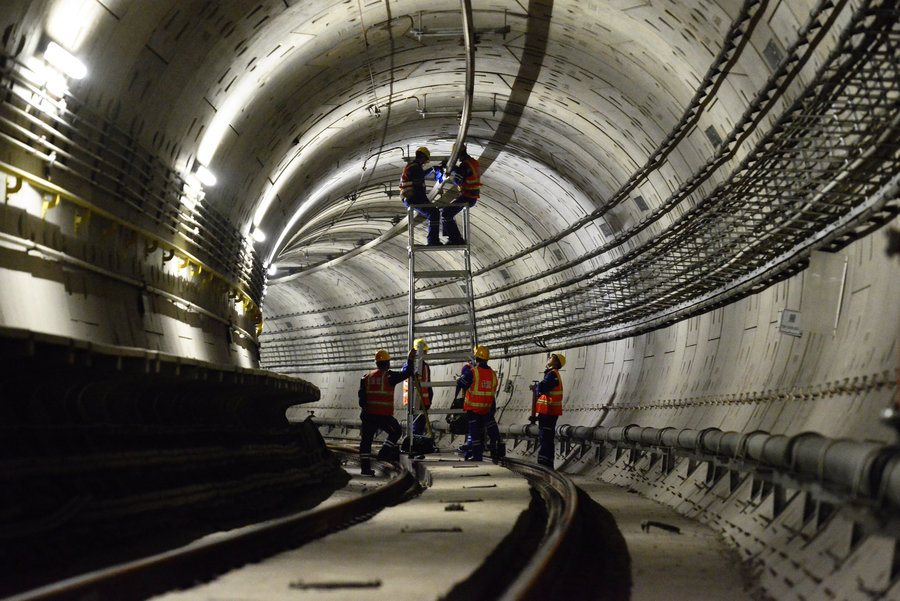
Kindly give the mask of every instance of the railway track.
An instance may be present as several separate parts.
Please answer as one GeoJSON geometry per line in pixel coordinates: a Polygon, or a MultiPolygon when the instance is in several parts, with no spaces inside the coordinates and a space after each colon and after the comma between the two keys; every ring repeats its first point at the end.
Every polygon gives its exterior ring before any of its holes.
{"type": "MultiPolygon", "coordinates": [[[[205,581],[238,567],[262,561],[266,558],[366,520],[386,507],[396,505],[419,494],[430,476],[420,462],[409,466],[381,462],[374,465],[382,474],[377,487],[366,486],[366,490],[352,498],[326,503],[312,510],[204,538],[182,547],[141,559],[99,570],[8,597],[6,601],[55,601],[93,599],[138,600],[205,581]]],[[[579,505],[577,488],[567,478],[539,467],[510,459],[503,459],[502,465],[527,479],[531,490],[532,506],[526,513],[534,523],[530,535],[512,531],[500,545],[521,548],[524,543],[535,552],[530,557],[520,558],[514,573],[498,575],[494,569],[491,580],[502,582],[502,596],[491,592],[489,597],[512,601],[546,598],[545,593],[560,565],[569,561],[566,550],[571,544],[572,529],[577,520],[579,505]]],[[[468,582],[460,582],[454,590],[461,591],[481,587],[479,579],[485,576],[477,569],[468,582]]],[[[355,456],[346,449],[331,447],[341,454],[344,464],[356,462],[355,456]]],[[[445,599],[454,599],[453,591],[445,599]]]]}

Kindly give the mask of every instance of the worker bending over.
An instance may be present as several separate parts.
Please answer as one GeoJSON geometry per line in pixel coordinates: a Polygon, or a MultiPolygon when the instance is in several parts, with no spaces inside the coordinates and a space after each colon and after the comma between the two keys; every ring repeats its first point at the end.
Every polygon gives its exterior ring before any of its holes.
{"type": "Polygon", "coordinates": [[[488,365],[489,351],[486,347],[479,345],[474,348],[475,362],[465,364],[457,381],[457,392],[465,390],[464,410],[468,420],[468,433],[465,457],[466,461],[481,461],[483,457],[483,446],[482,433],[485,428],[491,440],[491,455],[494,462],[498,462],[499,430],[494,417],[497,377],[488,365]]]}
{"type": "MultiPolygon", "coordinates": [[[[359,405],[362,410],[360,416],[362,422],[361,439],[359,450],[361,474],[366,475],[374,475],[371,465],[371,446],[376,433],[379,429],[387,432],[387,438],[376,458],[396,462],[399,458],[398,441],[402,433],[399,422],[394,417],[394,391],[395,385],[409,377],[410,372],[406,367],[400,372],[390,371],[390,354],[382,349],[376,352],[375,357],[376,369],[364,375],[361,379],[358,393],[359,405]]],[[[408,355],[407,366],[412,365],[415,354],[414,348],[408,355]]]]}
{"type": "Polygon", "coordinates": [[[543,380],[536,385],[537,398],[536,407],[537,418],[539,429],[539,441],[538,464],[554,469],[554,440],[556,424],[562,413],[563,386],[559,371],[565,364],[566,360],[564,355],[560,353],[551,353],[547,362],[543,380]]]}
{"type": "Polygon", "coordinates": [[[467,153],[467,148],[464,143],[460,148],[457,165],[452,168],[451,175],[460,192],[458,198],[449,206],[440,209],[441,226],[443,235],[449,238],[447,245],[458,245],[465,244],[465,240],[461,234],[455,220],[455,216],[466,207],[472,208],[480,197],[481,179],[479,162],[467,153]]]}
{"type": "Polygon", "coordinates": [[[426,170],[425,166],[430,160],[431,155],[428,147],[421,147],[416,150],[414,159],[403,168],[400,184],[401,198],[405,206],[411,207],[418,213],[428,219],[426,243],[429,246],[436,246],[441,244],[439,236],[439,227],[441,216],[440,210],[433,206],[427,195],[425,184],[425,177],[434,174],[442,177],[442,172],[430,168],[426,170]]]}

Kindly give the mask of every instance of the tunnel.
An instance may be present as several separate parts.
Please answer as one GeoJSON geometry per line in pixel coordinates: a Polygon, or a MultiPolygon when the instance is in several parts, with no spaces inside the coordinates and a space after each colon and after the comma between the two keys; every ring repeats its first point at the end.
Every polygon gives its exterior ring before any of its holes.
{"type": "MultiPolygon", "coordinates": [[[[400,175],[419,149],[428,148],[432,166],[456,162],[462,144],[481,167],[480,199],[455,219],[465,225],[475,332],[497,376],[496,417],[512,453],[534,461],[531,384],[542,378],[549,353],[564,353],[565,398],[557,434],[556,469],[577,471],[642,494],[712,528],[755,571],[763,592],[776,599],[900,597],[900,470],[896,452],[900,262],[900,7],[892,0],[665,0],[391,1],[7,0],[0,16],[0,168],[5,178],[0,227],[0,320],[5,350],[3,398],[11,440],[64,405],[83,425],[102,418],[168,421],[182,411],[183,376],[258,392],[270,403],[261,413],[221,387],[204,394],[190,418],[206,424],[321,424],[322,431],[358,432],[357,388],[381,349],[400,367],[411,344],[410,233],[423,245],[426,225],[401,200],[400,175]],[[803,536],[796,540],[771,526],[784,523],[803,536]],[[102,383],[86,373],[104,369],[102,383]],[[229,417],[214,417],[220,401],[229,417]]],[[[439,305],[416,310],[416,318],[436,328],[426,336],[435,380],[456,379],[472,341],[440,327],[460,320],[459,310],[439,305]]],[[[460,293],[458,281],[412,282],[418,299],[460,293]]],[[[456,269],[448,255],[430,251],[416,261],[432,270],[456,269]]],[[[434,390],[435,407],[450,407],[453,390],[434,390]]]]}

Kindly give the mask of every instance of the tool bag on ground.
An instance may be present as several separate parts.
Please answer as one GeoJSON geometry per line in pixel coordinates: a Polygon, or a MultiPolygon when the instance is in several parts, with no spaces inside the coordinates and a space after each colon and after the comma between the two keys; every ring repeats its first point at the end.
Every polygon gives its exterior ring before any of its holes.
{"type": "MultiPolygon", "coordinates": [[[[431,437],[425,435],[413,434],[413,453],[422,454],[437,452],[434,441],[431,437]]],[[[400,447],[403,452],[409,452],[409,446],[408,437],[404,437],[401,443],[400,447]]]]}
{"type": "MultiPolygon", "coordinates": [[[[453,434],[468,434],[468,425],[465,413],[459,413],[457,414],[451,414],[447,415],[447,421],[450,433],[453,434]]],[[[459,397],[452,400],[451,409],[463,409],[464,405],[463,397],[459,397]]]]}

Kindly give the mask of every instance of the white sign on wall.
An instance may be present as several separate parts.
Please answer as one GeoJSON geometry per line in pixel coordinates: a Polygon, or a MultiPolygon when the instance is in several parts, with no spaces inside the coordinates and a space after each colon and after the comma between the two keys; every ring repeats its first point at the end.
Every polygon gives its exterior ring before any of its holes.
{"type": "Polygon", "coordinates": [[[800,311],[784,309],[781,315],[781,320],[779,326],[779,332],[796,337],[801,337],[802,333],[799,327],[800,321],[800,311]]]}

